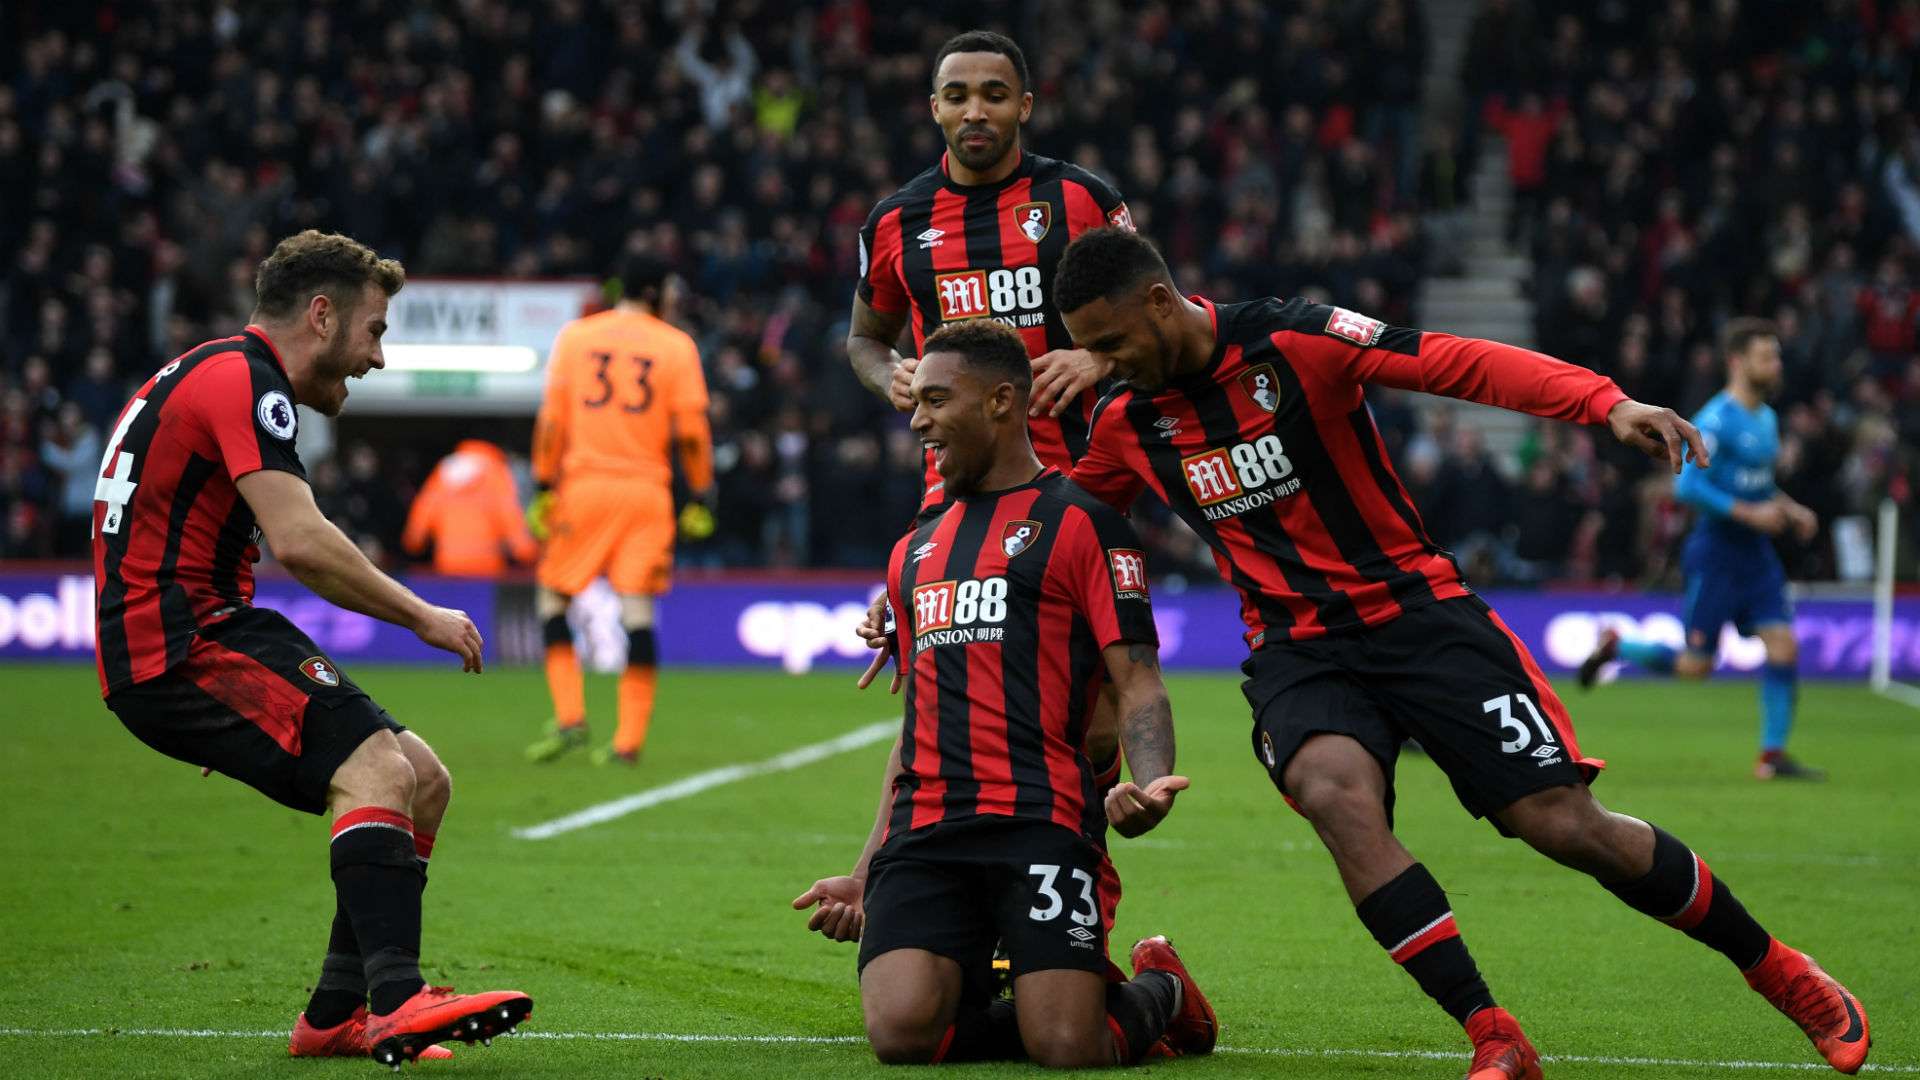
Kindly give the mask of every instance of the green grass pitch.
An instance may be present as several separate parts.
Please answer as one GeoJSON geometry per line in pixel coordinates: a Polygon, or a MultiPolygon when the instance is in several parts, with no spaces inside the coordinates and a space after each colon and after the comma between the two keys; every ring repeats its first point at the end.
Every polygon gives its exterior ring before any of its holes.
{"type": "MultiPolygon", "coordinates": [[[[869,822],[884,742],[721,786],[550,840],[516,840],[510,830],[720,766],[757,762],[894,715],[895,702],[852,690],[852,675],[666,671],[648,755],[639,770],[593,768],[583,758],[535,768],[519,755],[549,711],[539,673],[365,668],[354,673],[377,699],[436,746],[455,775],[455,799],[433,861],[424,956],[429,979],[469,988],[518,987],[537,998],[525,1035],[416,1068],[423,1074],[505,1077],[834,1077],[882,1073],[861,1043],[853,949],[808,936],[787,903],[815,878],[846,869],[869,822]]],[[[370,1061],[287,1061],[283,1036],[315,976],[332,907],[323,824],[144,749],[100,706],[88,667],[0,667],[9,761],[0,849],[0,1077],[328,1077],[372,1074],[370,1061]]],[[[1751,683],[1623,685],[1570,698],[1585,748],[1612,762],[1596,790],[1610,806],[1656,821],[1699,849],[1774,933],[1808,950],[1863,998],[1877,1035],[1872,1067],[1920,1074],[1920,803],[1920,713],[1847,687],[1807,686],[1796,750],[1835,774],[1825,786],[1760,785],[1749,777],[1756,708],[1751,683]]],[[[1114,848],[1127,888],[1115,950],[1150,932],[1171,934],[1222,1016],[1224,1053],[1148,1069],[1164,1076],[1453,1078],[1464,1070],[1466,1040],[1382,954],[1357,922],[1308,826],[1284,807],[1248,753],[1246,710],[1233,677],[1172,678],[1182,768],[1195,782],[1160,831],[1114,848]]],[[[1748,991],[1725,961],[1464,815],[1431,763],[1411,757],[1400,766],[1401,835],[1449,889],[1464,933],[1498,998],[1521,1017],[1556,1078],[1802,1076],[1816,1059],[1800,1032],[1748,991]]],[[[611,720],[612,682],[590,683],[593,715],[611,720]]],[[[1027,1073],[1026,1066],[956,1067],[958,1075],[1027,1073]]]]}

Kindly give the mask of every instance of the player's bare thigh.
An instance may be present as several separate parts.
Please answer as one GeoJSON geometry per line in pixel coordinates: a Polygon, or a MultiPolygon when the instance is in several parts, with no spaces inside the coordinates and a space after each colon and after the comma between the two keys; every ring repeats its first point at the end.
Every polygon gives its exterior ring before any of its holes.
{"type": "Polygon", "coordinates": [[[1286,792],[1312,824],[1332,856],[1350,897],[1357,902],[1404,871],[1414,860],[1393,834],[1386,812],[1387,780],[1379,763],[1359,741],[1343,734],[1319,733],[1304,740],[1283,771],[1286,792]]]}
{"type": "Polygon", "coordinates": [[[1103,1067],[1114,1064],[1114,1045],[1106,1021],[1106,979],[1100,974],[1082,970],[1056,969],[1021,974],[1015,981],[1014,1001],[1022,1042],[1032,1062],[1046,1067],[1061,1068],[1103,1067]]]}
{"type": "Polygon", "coordinates": [[[963,991],[963,973],[955,960],[926,950],[905,948],[891,950],[869,960],[860,976],[861,996],[865,1024],[872,1049],[881,1062],[892,1064],[921,1064],[931,1062],[949,1025],[953,1023],[963,991]]]}
{"type": "Polygon", "coordinates": [[[367,737],[335,771],[329,782],[329,808],[335,816],[358,807],[375,806],[410,815],[416,787],[415,771],[394,732],[382,729],[367,737]]]}

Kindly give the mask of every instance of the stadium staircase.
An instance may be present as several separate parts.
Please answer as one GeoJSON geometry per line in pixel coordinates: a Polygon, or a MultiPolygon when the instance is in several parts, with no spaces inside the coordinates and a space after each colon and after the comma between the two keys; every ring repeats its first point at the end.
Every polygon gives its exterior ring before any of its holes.
{"type": "MultiPolygon", "coordinates": [[[[1513,203],[1504,140],[1496,132],[1482,130],[1477,160],[1465,165],[1470,169],[1467,207],[1435,233],[1441,244],[1458,245],[1458,257],[1434,260],[1441,273],[1425,277],[1417,309],[1419,327],[1529,347],[1534,346],[1534,310],[1521,285],[1534,273],[1531,257],[1507,243],[1504,228],[1513,203]]],[[[1468,106],[1457,80],[1478,0],[1427,0],[1425,7],[1431,51],[1422,95],[1425,127],[1457,120],[1468,106]]],[[[1497,459],[1506,459],[1529,425],[1525,417],[1499,410],[1461,403],[1459,420],[1480,427],[1497,459]]]]}

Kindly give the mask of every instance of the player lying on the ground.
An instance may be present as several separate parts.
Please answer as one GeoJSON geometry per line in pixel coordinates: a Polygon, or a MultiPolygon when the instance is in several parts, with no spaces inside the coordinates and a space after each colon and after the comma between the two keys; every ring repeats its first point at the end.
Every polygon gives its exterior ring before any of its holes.
{"type": "Polygon", "coordinates": [[[1796,711],[1798,650],[1785,571],[1771,538],[1792,532],[1803,543],[1818,533],[1818,521],[1811,510],[1779,491],[1773,479],[1779,448],[1778,418],[1767,402],[1780,387],[1783,371],[1778,338],[1771,322],[1746,318],[1731,321],[1721,335],[1729,374],[1728,385],[1702,408],[1693,420],[1720,467],[1709,471],[1691,463],[1683,469],[1674,491],[1700,515],[1682,554],[1687,580],[1684,649],[1626,637],[1612,627],[1602,631],[1597,647],[1579,669],[1579,682],[1590,689],[1605,664],[1619,658],[1652,673],[1698,679],[1712,673],[1723,627],[1731,622],[1743,636],[1759,636],[1767,655],[1759,686],[1761,713],[1760,751],[1754,767],[1756,779],[1825,779],[1824,771],[1798,762],[1784,752],[1796,711]]]}
{"type": "Polygon", "coordinates": [[[1095,840],[1108,824],[1083,745],[1090,708],[1108,677],[1117,685],[1123,745],[1136,782],[1114,789],[1109,804],[1121,833],[1137,836],[1162,820],[1187,780],[1175,775],[1173,719],[1158,669],[1157,644],[1140,545],[1123,518],[1038,461],[1025,429],[1031,366],[1016,332],[983,319],[946,328],[932,336],[912,382],[914,430],[931,451],[949,492],[946,510],[899,541],[890,560],[887,596],[901,619],[894,638],[905,690],[905,718],[869,838],[851,875],[820,880],[793,902],[799,910],[819,904],[808,926],[836,940],[858,940],[861,995],[870,1044],[883,1063],[921,1063],[1022,1057],[1056,1068],[1131,1064],[1152,1053],[1207,1053],[1216,1041],[1213,1011],[1164,937],[1147,938],[1133,948],[1134,979],[1124,980],[1107,958],[1112,912],[1105,851],[1095,840]],[[996,942],[1006,945],[1014,981],[1014,1003],[992,1000],[984,980],[996,942]]]}
{"type": "Polygon", "coordinates": [[[1120,508],[1148,487],[1212,547],[1221,575],[1241,592],[1251,656],[1244,666],[1255,756],[1323,839],[1362,921],[1386,950],[1474,1039],[1470,1080],[1538,1078],[1538,1056],[1515,1020],[1496,1005],[1459,935],[1444,891],[1392,834],[1393,766],[1401,742],[1416,737],[1451,781],[1464,807],[1558,862],[1589,874],[1630,907],[1666,922],[1726,956],[1768,1001],[1799,1024],[1835,1069],[1856,1072],[1870,1048],[1866,1017],[1854,997],[1803,954],[1772,938],[1687,845],[1649,823],[1604,809],[1587,787],[1603,763],[1582,755],[1566,710],[1522,644],[1465,584],[1449,554],[1429,537],[1388,459],[1362,392],[1368,382],[1453,396],[1559,419],[1609,425],[1616,437],[1680,468],[1688,452],[1703,469],[1709,458],[1696,430],[1669,410],[1636,403],[1594,373],[1514,346],[1391,327],[1356,313],[1296,299],[1223,304],[1181,296],[1153,244],[1130,231],[1092,230],[1070,245],[1058,268],[1056,300],[1076,342],[1113,361],[1125,382],[1104,398],[1073,480],[1120,508]]]}
{"type": "Polygon", "coordinates": [[[384,366],[381,344],[389,298],[405,282],[403,269],[349,238],[309,230],[281,242],[258,269],[256,311],[243,333],[201,345],[158,370],[124,408],[103,458],[94,514],[98,667],[105,703],[134,735],[163,754],[239,779],[292,809],[333,815],[330,857],[337,906],[319,980],[289,1039],[293,1056],[371,1056],[397,1069],[403,1059],[450,1056],[437,1041],[491,1039],[529,1016],[533,1001],[515,990],[465,995],[425,984],[420,972],[421,904],[429,855],[450,795],[449,773],[426,743],[397,723],[286,617],[251,604],[260,533],[289,573],[334,604],[411,629],[427,644],[458,654],[466,671],[481,671],[483,642],[466,613],[429,604],[377,569],[317,508],[295,448],[298,403],[337,416],[348,395],[345,381],[384,366]]]}

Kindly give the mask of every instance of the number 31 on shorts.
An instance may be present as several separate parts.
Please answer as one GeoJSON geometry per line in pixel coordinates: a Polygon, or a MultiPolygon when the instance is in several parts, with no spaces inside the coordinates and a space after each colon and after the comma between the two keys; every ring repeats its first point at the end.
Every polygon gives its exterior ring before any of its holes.
{"type": "MultiPolygon", "coordinates": [[[[1046,907],[1034,906],[1028,914],[1032,920],[1038,922],[1050,921],[1058,917],[1066,906],[1065,901],[1055,886],[1062,868],[1053,864],[1031,864],[1029,874],[1040,879],[1035,892],[1045,901],[1046,907]]],[[[1098,907],[1093,892],[1094,879],[1086,870],[1072,867],[1071,876],[1080,888],[1079,902],[1085,905],[1084,913],[1077,907],[1068,914],[1072,921],[1082,926],[1094,927],[1100,920],[1098,907]]]]}
{"type": "Polygon", "coordinates": [[[1526,751],[1533,744],[1533,735],[1526,721],[1515,715],[1514,701],[1523,707],[1537,730],[1543,747],[1553,747],[1557,741],[1553,730],[1525,692],[1491,698],[1483,703],[1483,711],[1491,715],[1497,712],[1502,735],[1507,736],[1500,745],[1503,753],[1514,754],[1526,751]]]}

